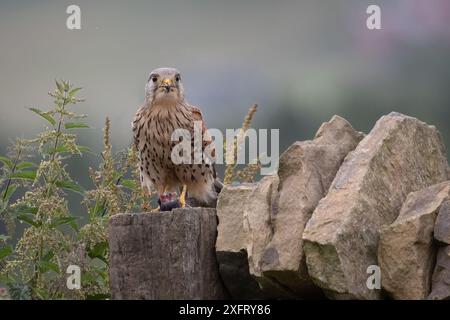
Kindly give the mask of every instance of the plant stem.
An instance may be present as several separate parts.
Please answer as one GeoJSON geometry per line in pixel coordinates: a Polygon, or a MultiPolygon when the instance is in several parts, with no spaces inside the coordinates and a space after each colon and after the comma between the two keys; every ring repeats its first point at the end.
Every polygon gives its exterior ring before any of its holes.
{"type": "MultiPolygon", "coordinates": [[[[63,102],[61,106],[62,110],[61,109],[55,140],[53,147],[53,151],[50,160],[50,165],[49,169],[52,170],[51,164],[55,161],[56,153],[56,148],[58,147],[59,139],[61,133],[64,116],[62,112],[67,103],[67,94],[65,91],[64,95],[63,102]]],[[[38,284],[41,275],[39,271],[39,267],[38,265],[43,255],[44,246],[43,241],[41,236],[39,243],[39,250],[36,254],[36,259],[34,265],[34,275],[32,281],[34,287],[38,284]]],[[[52,177],[52,174],[49,174],[51,178],[51,181],[44,180],[47,185],[47,189],[46,196],[48,200],[51,194],[52,187],[56,180],[56,177],[52,177]]]]}
{"type": "MultiPolygon", "coordinates": [[[[13,167],[11,171],[11,175],[12,174],[15,172],[18,162],[19,162],[22,151],[22,146],[20,146],[20,147],[17,154],[16,158],[15,158],[13,167]]],[[[6,186],[5,191],[3,195],[3,202],[6,198],[6,196],[12,180],[12,178],[9,178],[6,186]]]]}
{"type": "MultiPolygon", "coordinates": [[[[60,116],[54,144],[53,151],[51,156],[50,163],[51,165],[54,161],[56,156],[56,149],[58,146],[59,139],[61,132],[62,128],[61,127],[63,122],[64,116],[62,112],[60,112],[60,116]]],[[[64,97],[62,105],[62,110],[60,111],[64,111],[64,109],[67,104],[67,94],[68,93],[64,92],[64,97]]],[[[56,179],[53,179],[50,183],[50,184],[47,189],[47,199],[50,195],[51,189],[56,179]]]]}
{"type": "MultiPolygon", "coordinates": [[[[106,203],[106,199],[104,199],[102,207],[103,205],[104,207],[104,209],[101,215],[103,217],[104,217],[107,211],[106,203]]],[[[119,177],[116,182],[115,185],[118,186],[122,178],[123,177],[119,177]]]]}

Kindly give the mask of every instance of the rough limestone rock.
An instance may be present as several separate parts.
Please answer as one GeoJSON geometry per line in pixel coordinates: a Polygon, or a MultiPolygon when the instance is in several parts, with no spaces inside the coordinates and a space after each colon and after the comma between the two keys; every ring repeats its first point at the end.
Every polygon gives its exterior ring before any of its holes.
{"type": "Polygon", "coordinates": [[[446,244],[450,244],[450,201],[446,201],[446,202],[442,204],[441,208],[437,217],[434,229],[434,238],[439,241],[446,244]]]}
{"type": "Polygon", "coordinates": [[[186,208],[174,210],[170,212],[129,214],[118,214],[111,218],[110,225],[110,263],[109,268],[112,299],[223,299],[228,296],[220,278],[214,249],[216,237],[217,219],[215,209],[203,208],[186,208]]]}
{"type": "Polygon", "coordinates": [[[278,181],[279,180],[277,175],[263,177],[257,184],[255,189],[251,193],[244,207],[243,218],[244,231],[246,235],[246,247],[248,255],[249,270],[252,275],[259,277],[261,274],[259,263],[262,254],[272,235],[272,220],[273,208],[272,206],[277,195],[278,181]]]}
{"type": "Polygon", "coordinates": [[[320,201],[305,229],[303,236],[308,271],[314,282],[322,288],[330,298],[376,299],[380,297],[380,290],[370,290],[366,285],[368,275],[367,268],[372,265],[377,265],[377,251],[380,228],[390,224],[395,220],[406,197],[409,193],[446,180],[448,167],[443,144],[439,133],[435,128],[414,118],[397,113],[392,113],[379,119],[372,130],[346,158],[333,181],[326,197],[320,201]]]}
{"type": "MultiPolygon", "coordinates": [[[[259,226],[252,227],[256,234],[264,234],[263,237],[251,239],[252,246],[258,248],[258,254],[251,262],[250,272],[257,277],[264,288],[269,283],[276,283],[298,297],[311,297],[321,294],[321,290],[314,286],[307,273],[306,262],[303,250],[302,234],[305,226],[320,199],[325,196],[334,177],[345,157],[350,151],[354,149],[363,137],[362,133],[356,132],[347,121],[335,115],[330,121],[322,124],[313,140],[295,143],[284,152],[280,158],[278,174],[280,180],[273,218],[268,227],[266,221],[259,226]],[[266,231],[271,231],[273,235],[268,235],[266,231]]],[[[266,200],[265,207],[271,206],[266,200]]]]}
{"type": "Polygon", "coordinates": [[[395,299],[425,299],[430,292],[432,272],[436,256],[436,247],[433,241],[433,231],[437,214],[443,202],[449,199],[450,193],[450,180],[412,193],[408,196],[395,222],[389,226],[382,229],[380,235],[379,253],[378,257],[381,270],[383,288],[395,299]]]}
{"type": "Polygon", "coordinates": [[[436,267],[435,267],[432,280],[432,290],[428,298],[432,300],[450,300],[450,245],[440,248],[437,255],[436,267]]]}
{"type": "Polygon", "coordinates": [[[239,252],[246,249],[246,236],[244,232],[243,221],[243,206],[247,203],[249,196],[256,188],[256,184],[249,184],[235,185],[224,185],[224,187],[219,195],[217,203],[218,228],[218,232],[216,244],[216,251],[239,252]]]}
{"type": "Polygon", "coordinates": [[[265,298],[296,298],[291,292],[273,280],[262,276],[260,265],[260,261],[263,253],[272,236],[273,230],[272,222],[274,213],[277,209],[277,204],[276,199],[279,179],[277,175],[263,177],[256,185],[256,187],[251,193],[244,207],[243,219],[244,231],[246,235],[246,250],[248,254],[248,259],[249,271],[252,277],[257,280],[265,298]]]}
{"type": "Polygon", "coordinates": [[[263,295],[256,280],[250,274],[247,253],[247,236],[244,231],[243,216],[244,205],[247,203],[250,195],[256,188],[256,184],[245,184],[237,186],[225,185],[218,197],[217,205],[218,225],[218,232],[216,244],[216,253],[221,277],[230,294],[233,298],[244,299],[254,299],[263,298],[263,295]]]}

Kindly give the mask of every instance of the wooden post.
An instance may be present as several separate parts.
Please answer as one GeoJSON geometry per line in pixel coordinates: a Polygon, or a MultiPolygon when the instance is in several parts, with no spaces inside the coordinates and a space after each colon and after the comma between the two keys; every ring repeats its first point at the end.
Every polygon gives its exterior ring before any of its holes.
{"type": "Polygon", "coordinates": [[[110,250],[110,284],[113,299],[222,299],[228,297],[219,275],[215,252],[215,245],[217,229],[217,219],[215,209],[205,208],[183,208],[167,212],[128,214],[119,214],[111,218],[109,242],[110,250]]]}

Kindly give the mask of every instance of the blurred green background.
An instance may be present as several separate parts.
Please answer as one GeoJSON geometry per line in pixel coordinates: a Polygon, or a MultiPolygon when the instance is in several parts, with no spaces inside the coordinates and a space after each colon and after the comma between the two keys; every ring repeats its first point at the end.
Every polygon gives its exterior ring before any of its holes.
{"type": "MultiPolygon", "coordinates": [[[[209,127],[224,129],[238,127],[250,106],[258,102],[260,108],[254,120],[255,128],[280,128],[280,152],[295,141],[312,138],[320,124],[335,114],[345,117],[357,129],[367,133],[379,117],[392,111],[402,112],[434,125],[440,130],[450,151],[450,0],[355,0],[289,1],[247,0],[213,1],[209,0],[159,1],[35,1],[0,1],[0,154],[4,154],[10,141],[17,137],[31,137],[43,128],[44,122],[25,108],[30,107],[46,108],[52,101],[46,94],[54,85],[54,79],[66,79],[85,89],[79,94],[88,100],[75,108],[89,115],[88,122],[92,128],[80,133],[81,143],[99,151],[102,147],[102,127],[106,115],[112,119],[112,142],[117,152],[131,142],[130,121],[144,98],[144,86],[151,69],[162,66],[175,66],[182,72],[188,100],[202,108],[209,127]],[[371,31],[366,28],[366,9],[371,3],[381,6],[382,30],[371,31]],[[74,3],[81,7],[82,30],[66,29],[66,7],[74,3]]],[[[97,157],[88,155],[71,163],[70,173],[82,184],[88,185],[87,167],[96,165],[97,157]]]]}

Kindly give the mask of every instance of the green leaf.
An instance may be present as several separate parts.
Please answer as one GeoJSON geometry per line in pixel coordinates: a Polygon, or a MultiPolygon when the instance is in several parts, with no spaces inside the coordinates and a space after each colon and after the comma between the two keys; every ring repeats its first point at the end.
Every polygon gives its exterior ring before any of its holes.
{"type": "Polygon", "coordinates": [[[35,227],[40,227],[42,224],[43,223],[39,221],[35,221],[32,216],[31,218],[28,214],[20,213],[17,217],[19,220],[27,223],[35,227]]]}
{"type": "Polygon", "coordinates": [[[16,167],[18,170],[21,170],[33,167],[37,167],[38,166],[34,163],[32,162],[28,162],[27,161],[19,163],[16,167]]]}
{"type": "Polygon", "coordinates": [[[32,290],[35,294],[40,300],[50,300],[49,294],[43,289],[34,287],[32,290]]]}
{"type": "Polygon", "coordinates": [[[70,85],[69,81],[64,81],[64,80],[62,81],[63,87],[65,92],[68,92],[70,89],[70,85]]]}
{"type": "Polygon", "coordinates": [[[56,148],[52,148],[47,151],[49,155],[51,155],[55,153],[61,153],[70,152],[70,151],[66,146],[62,145],[56,148]]]}
{"type": "Polygon", "coordinates": [[[65,129],[69,129],[84,128],[89,128],[89,126],[83,123],[79,123],[69,122],[71,123],[66,123],[65,125],[65,129]]]}
{"type": "Polygon", "coordinates": [[[77,223],[75,222],[77,221],[73,221],[69,223],[69,224],[72,229],[78,233],[79,231],[79,227],[77,223]]]}
{"type": "Polygon", "coordinates": [[[82,287],[86,287],[90,285],[90,284],[94,284],[98,283],[98,278],[97,274],[94,273],[96,272],[86,272],[88,273],[84,273],[82,279],[81,278],[82,284],[81,282],[82,287]]]}
{"type": "Polygon", "coordinates": [[[60,271],[58,265],[50,261],[55,255],[56,254],[52,251],[54,250],[49,250],[41,259],[38,264],[39,266],[40,271],[44,273],[50,270],[52,270],[59,274],[60,271]]]}
{"type": "Polygon", "coordinates": [[[42,259],[44,261],[50,261],[54,256],[54,252],[51,250],[49,250],[44,256],[42,259]]]}
{"type": "Polygon", "coordinates": [[[58,181],[55,183],[57,187],[64,189],[73,191],[83,195],[85,191],[80,185],[74,182],[70,181],[58,181]]]}
{"type": "Polygon", "coordinates": [[[19,172],[16,172],[9,175],[8,177],[12,179],[21,179],[30,180],[34,181],[36,178],[36,171],[23,171],[19,172]]]}
{"type": "Polygon", "coordinates": [[[9,245],[1,248],[0,249],[0,261],[4,259],[6,257],[12,253],[13,253],[13,247],[9,245]]]}
{"type": "Polygon", "coordinates": [[[39,115],[45,119],[54,126],[56,124],[56,120],[48,113],[36,108],[30,108],[28,109],[34,112],[39,115]]]}
{"type": "Polygon", "coordinates": [[[13,161],[12,161],[6,157],[2,156],[0,156],[0,162],[4,163],[4,165],[5,165],[11,169],[15,166],[14,165],[13,161]]]}
{"type": "Polygon", "coordinates": [[[41,274],[42,273],[45,273],[51,270],[57,273],[60,273],[60,270],[57,264],[48,261],[42,260],[38,263],[41,274]]]}
{"type": "Polygon", "coordinates": [[[101,202],[97,201],[94,207],[89,210],[90,212],[90,216],[93,217],[99,216],[100,214],[104,212],[105,208],[105,205],[100,203],[101,202]]]}
{"type": "Polygon", "coordinates": [[[0,215],[4,213],[2,212],[5,212],[8,207],[8,201],[3,201],[2,197],[0,197],[0,215]]]}
{"type": "Polygon", "coordinates": [[[71,98],[74,97],[74,96],[78,91],[82,89],[81,87],[77,87],[79,88],[75,88],[70,91],[68,95],[70,99],[71,98]]]}
{"type": "Polygon", "coordinates": [[[55,83],[56,85],[58,90],[62,93],[64,90],[64,88],[62,84],[56,80],[55,79],[55,83]]]}
{"type": "Polygon", "coordinates": [[[2,199],[5,195],[5,200],[8,201],[17,189],[17,186],[15,185],[10,185],[6,192],[6,197],[4,192],[1,193],[1,194],[2,199]]]}
{"type": "Polygon", "coordinates": [[[125,187],[130,189],[135,190],[136,188],[136,184],[135,180],[127,179],[123,179],[120,184],[125,187]]]}
{"type": "Polygon", "coordinates": [[[88,251],[88,256],[93,259],[96,258],[106,263],[108,263],[106,256],[108,249],[108,243],[106,242],[100,242],[102,243],[97,243],[94,247],[89,250],[88,251]]]}
{"type": "Polygon", "coordinates": [[[49,250],[40,260],[38,263],[38,264],[40,271],[40,272],[44,273],[50,270],[51,270],[57,273],[60,273],[60,270],[57,264],[56,264],[50,261],[55,255],[53,251],[51,250],[49,250]]]}
{"type": "Polygon", "coordinates": [[[52,219],[52,221],[50,224],[50,228],[52,228],[66,224],[69,224],[77,219],[76,217],[62,217],[58,218],[52,219]]]}
{"type": "Polygon", "coordinates": [[[20,206],[20,207],[16,209],[16,213],[19,214],[29,214],[36,215],[38,211],[38,207],[32,207],[24,206],[20,206]]]}
{"type": "Polygon", "coordinates": [[[83,146],[77,146],[80,152],[85,153],[95,154],[89,147],[83,146]]]}
{"type": "Polygon", "coordinates": [[[122,172],[116,171],[114,172],[113,173],[113,179],[116,180],[120,179],[122,178],[124,174],[122,172]]]}
{"type": "Polygon", "coordinates": [[[17,300],[29,300],[31,299],[30,288],[27,284],[19,283],[15,282],[15,283],[8,284],[8,291],[12,299],[17,300]]]}

